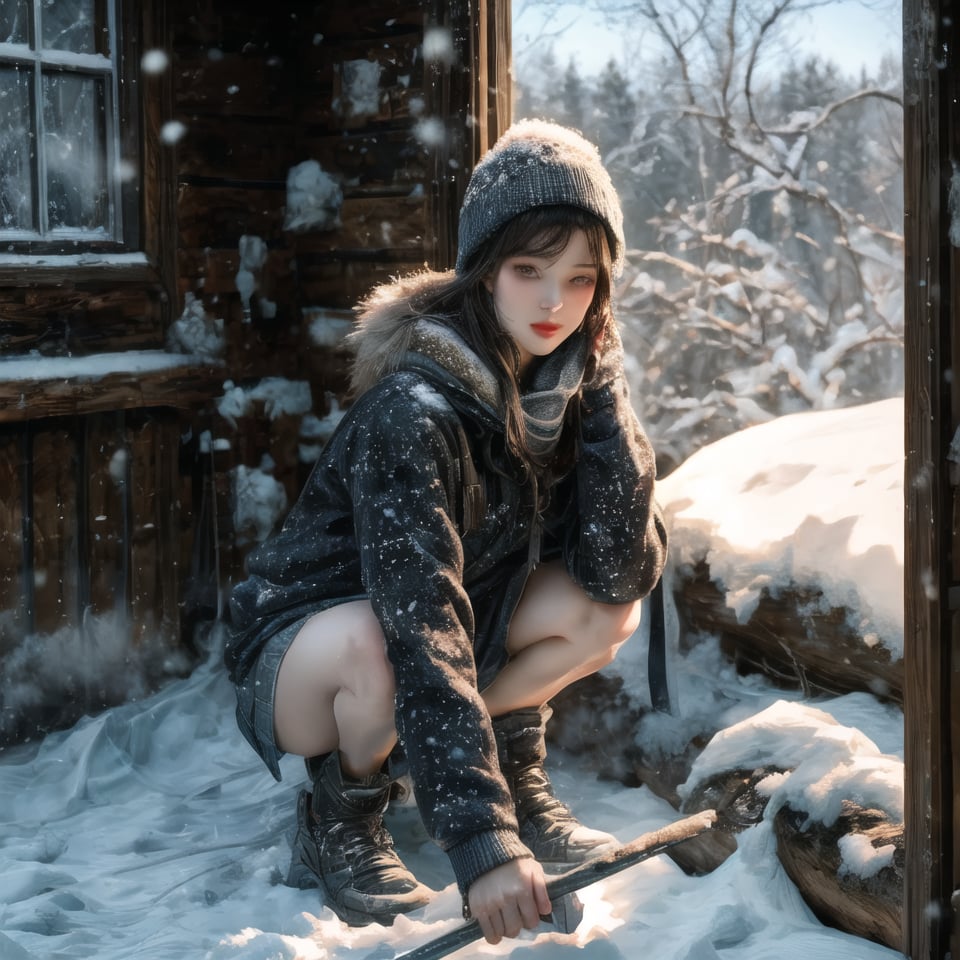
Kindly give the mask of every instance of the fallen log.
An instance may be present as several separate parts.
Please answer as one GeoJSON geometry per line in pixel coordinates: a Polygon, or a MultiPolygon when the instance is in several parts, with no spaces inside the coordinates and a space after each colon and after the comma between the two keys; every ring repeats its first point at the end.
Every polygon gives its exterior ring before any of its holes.
{"type": "Polygon", "coordinates": [[[902,910],[904,871],[904,829],[902,823],[892,823],[882,811],[864,809],[851,801],[845,801],[840,817],[829,828],[820,823],[806,824],[808,814],[785,806],[778,811],[774,819],[778,856],[786,872],[821,922],[898,950],[902,947],[902,910]],[[866,878],[844,863],[840,842],[849,837],[883,852],[888,863],[866,878]]]}
{"type": "MultiPolygon", "coordinates": [[[[883,811],[865,809],[851,800],[845,800],[838,820],[829,826],[810,818],[808,812],[785,805],[774,814],[773,826],[779,861],[807,904],[822,923],[899,950],[901,946],[904,851],[904,824],[892,821],[883,811]],[[864,870],[844,859],[843,844],[851,842],[860,860],[872,858],[879,851],[876,868],[864,870]]],[[[681,808],[687,814],[703,808],[715,808],[718,820],[711,837],[732,836],[762,820],[769,800],[756,786],[764,778],[784,771],[769,765],[755,770],[732,770],[708,779],[693,791],[681,808]]]]}
{"type": "Polygon", "coordinates": [[[712,580],[708,563],[702,560],[693,568],[677,570],[673,592],[684,631],[700,631],[719,634],[725,651],[743,671],[759,671],[776,682],[812,695],[825,693],[835,695],[863,691],[902,704],[903,694],[903,660],[893,658],[886,647],[868,644],[850,625],[849,610],[839,606],[824,610],[820,593],[796,587],[780,588],[776,597],[764,588],[752,616],[744,623],[739,622],[720,587],[712,580]]]}

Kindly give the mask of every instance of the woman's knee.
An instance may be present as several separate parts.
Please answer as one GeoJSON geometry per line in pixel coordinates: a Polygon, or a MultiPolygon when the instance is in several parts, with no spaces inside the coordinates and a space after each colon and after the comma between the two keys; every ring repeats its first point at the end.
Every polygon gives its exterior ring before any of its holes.
{"type": "Polygon", "coordinates": [[[393,729],[394,674],[386,655],[382,630],[368,603],[358,602],[342,605],[315,615],[301,628],[281,662],[275,693],[274,722],[278,745],[288,752],[309,755],[325,752],[340,744],[393,729]]]}
{"type": "Polygon", "coordinates": [[[583,640],[589,648],[590,661],[597,669],[612,662],[621,646],[634,634],[640,623],[641,609],[641,601],[618,604],[610,604],[598,602],[585,597],[586,607],[584,611],[585,627],[582,634],[583,640]]]}
{"type": "Polygon", "coordinates": [[[378,620],[367,602],[360,601],[335,607],[314,616],[306,623],[291,645],[280,667],[281,677],[294,686],[325,691],[330,697],[345,689],[359,696],[364,694],[374,700],[384,697],[392,699],[394,692],[393,671],[386,654],[384,637],[378,620]]]}
{"type": "Polygon", "coordinates": [[[371,611],[370,618],[373,622],[347,637],[344,646],[344,655],[349,666],[348,687],[360,699],[369,698],[371,704],[386,704],[391,711],[395,692],[395,681],[393,669],[386,652],[385,640],[379,624],[371,611]]]}
{"type": "Polygon", "coordinates": [[[526,647],[552,637],[562,637],[575,646],[583,658],[596,668],[612,661],[618,648],[634,633],[640,622],[640,601],[621,604],[608,604],[592,600],[558,562],[540,566],[532,577],[517,609],[508,640],[508,651],[514,656],[526,647]]]}

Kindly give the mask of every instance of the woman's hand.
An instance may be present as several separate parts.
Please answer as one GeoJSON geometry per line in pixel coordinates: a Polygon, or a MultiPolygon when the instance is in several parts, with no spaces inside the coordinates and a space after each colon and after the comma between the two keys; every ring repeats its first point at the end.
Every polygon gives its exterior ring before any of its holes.
{"type": "Polygon", "coordinates": [[[543,869],[536,860],[524,858],[509,861],[480,876],[471,886],[468,892],[468,903],[471,915],[477,920],[487,941],[495,945],[504,937],[516,937],[523,928],[534,929],[540,922],[541,915],[548,915],[551,910],[543,869]]]}

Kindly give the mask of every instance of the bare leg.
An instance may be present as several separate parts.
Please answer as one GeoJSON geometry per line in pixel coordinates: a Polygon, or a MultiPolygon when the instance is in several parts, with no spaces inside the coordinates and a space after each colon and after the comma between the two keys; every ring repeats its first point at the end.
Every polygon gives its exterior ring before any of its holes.
{"type": "Polygon", "coordinates": [[[368,601],[356,601],[319,613],[304,624],[288,649],[278,672],[274,714],[276,741],[283,750],[308,756],[330,753],[311,773],[312,788],[300,791],[297,803],[297,826],[287,883],[299,887],[320,886],[327,906],[350,924],[391,923],[397,915],[428,904],[431,894],[402,863],[382,819],[389,800],[390,776],[381,769],[396,740],[394,721],[394,675],[386,657],[383,633],[368,601]]]}
{"type": "Polygon", "coordinates": [[[382,631],[368,601],[354,601],[325,610],[307,621],[292,642],[278,672],[274,717],[277,745],[286,752],[309,757],[339,749],[344,772],[357,778],[379,771],[396,742],[393,670],[386,656],[382,631]]]}
{"type": "Polygon", "coordinates": [[[507,646],[511,659],[493,682],[482,693],[491,716],[500,716],[518,708],[540,706],[574,681],[595,672],[613,660],[617,650],[636,630],[640,619],[640,602],[621,604],[605,604],[592,601],[571,579],[559,561],[540,566],[532,575],[511,622],[507,646]]]}

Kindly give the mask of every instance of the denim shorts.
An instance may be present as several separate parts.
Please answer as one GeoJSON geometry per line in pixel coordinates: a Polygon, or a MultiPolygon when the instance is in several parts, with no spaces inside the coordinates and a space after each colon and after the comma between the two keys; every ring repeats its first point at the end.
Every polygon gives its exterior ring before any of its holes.
{"type": "Polygon", "coordinates": [[[274,706],[278,673],[284,657],[291,644],[310,616],[305,616],[282,628],[267,641],[245,678],[236,685],[237,706],[236,710],[237,722],[241,732],[266,765],[277,781],[281,780],[279,761],[284,754],[276,744],[274,724],[274,706]]]}

